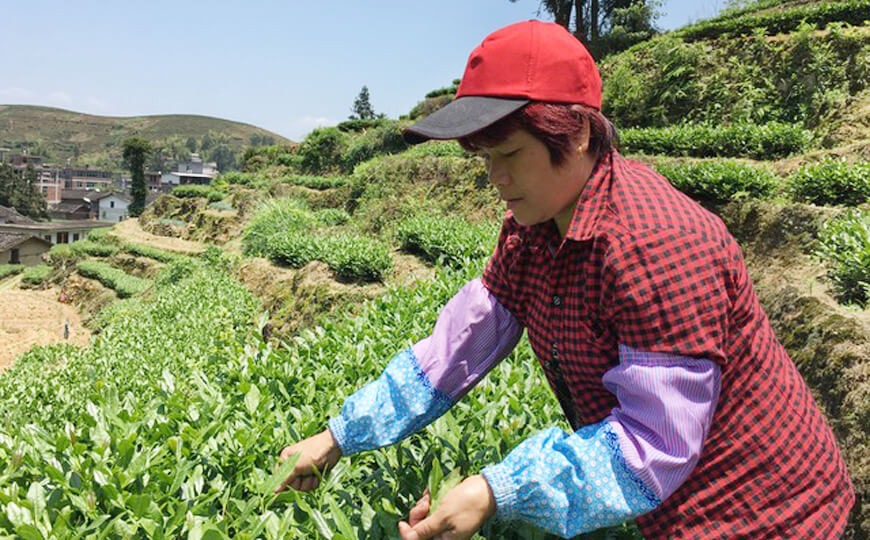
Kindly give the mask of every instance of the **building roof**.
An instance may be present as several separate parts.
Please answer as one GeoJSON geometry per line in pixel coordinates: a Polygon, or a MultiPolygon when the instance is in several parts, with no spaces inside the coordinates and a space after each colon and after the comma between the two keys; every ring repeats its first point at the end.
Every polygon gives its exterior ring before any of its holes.
{"type": "Polygon", "coordinates": [[[5,251],[14,248],[30,239],[34,239],[51,247],[51,243],[36,235],[27,233],[5,232],[0,231],[0,251],[5,251]]]}
{"type": "Polygon", "coordinates": [[[0,223],[36,223],[36,221],[19,213],[15,208],[0,206],[0,223]]]}
{"type": "Polygon", "coordinates": [[[54,206],[50,210],[55,212],[70,213],[78,211],[84,208],[87,211],[89,211],[89,207],[84,201],[76,199],[64,199],[63,201],[54,206]]]}
{"type": "Polygon", "coordinates": [[[191,177],[208,178],[210,179],[216,177],[217,173],[212,174],[208,173],[196,173],[188,172],[175,171],[168,173],[181,177],[191,177]]]}
{"type": "Polygon", "coordinates": [[[0,224],[0,232],[28,232],[39,233],[51,231],[59,231],[75,229],[90,229],[103,227],[107,226],[105,222],[100,222],[93,220],[59,220],[48,222],[39,222],[31,224],[0,224]]]}

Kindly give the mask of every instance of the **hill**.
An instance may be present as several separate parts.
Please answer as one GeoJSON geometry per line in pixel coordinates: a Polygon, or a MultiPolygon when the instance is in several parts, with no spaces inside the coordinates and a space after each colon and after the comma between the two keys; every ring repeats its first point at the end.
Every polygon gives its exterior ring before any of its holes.
{"type": "Polygon", "coordinates": [[[203,147],[204,139],[215,145],[223,143],[238,155],[254,141],[263,140],[268,144],[290,144],[289,140],[270,131],[247,124],[212,117],[195,115],[164,115],[121,117],[98,116],[49,107],[22,105],[0,105],[0,147],[27,149],[32,152],[46,152],[50,162],[64,162],[71,157],[78,163],[104,166],[119,163],[122,141],[130,137],[142,137],[160,146],[183,145],[192,137],[208,156],[208,143],[203,147]]]}

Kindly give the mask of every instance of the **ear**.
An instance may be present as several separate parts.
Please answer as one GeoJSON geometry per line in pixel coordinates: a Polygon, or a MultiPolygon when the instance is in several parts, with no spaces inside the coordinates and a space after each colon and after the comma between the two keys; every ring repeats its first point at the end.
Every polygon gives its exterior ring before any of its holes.
{"type": "Polygon", "coordinates": [[[571,110],[577,113],[577,117],[580,128],[573,138],[572,145],[581,156],[586,156],[589,151],[589,144],[591,133],[590,123],[586,114],[583,114],[583,107],[579,105],[572,105],[571,110]]]}

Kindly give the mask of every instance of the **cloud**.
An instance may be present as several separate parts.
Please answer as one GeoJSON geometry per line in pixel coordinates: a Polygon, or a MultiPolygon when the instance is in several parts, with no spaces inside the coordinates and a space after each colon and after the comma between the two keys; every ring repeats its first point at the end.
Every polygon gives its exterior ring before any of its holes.
{"type": "Polygon", "coordinates": [[[68,104],[72,102],[72,99],[70,95],[63,91],[57,90],[49,94],[47,98],[49,102],[60,104],[68,104]]]}
{"type": "Polygon", "coordinates": [[[0,88],[0,101],[7,102],[26,100],[30,99],[33,95],[33,92],[27,89],[16,87],[9,87],[5,88],[0,88]]]}

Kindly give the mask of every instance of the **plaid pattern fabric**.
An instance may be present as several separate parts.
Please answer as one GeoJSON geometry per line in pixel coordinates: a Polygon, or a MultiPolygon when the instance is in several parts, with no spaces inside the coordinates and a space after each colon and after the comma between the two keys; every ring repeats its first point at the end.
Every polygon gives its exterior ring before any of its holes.
{"type": "Polygon", "coordinates": [[[656,510],[636,520],[647,538],[832,538],[842,534],[855,493],[831,431],[790,358],[775,337],[751,285],[739,246],[719,218],[699,206],[646,166],[625,159],[615,151],[597,164],[577,203],[568,232],[563,240],[553,221],[528,227],[520,225],[507,213],[496,249],[483,275],[483,283],[527,329],[529,341],[574,430],[601,420],[619,403],[601,382],[605,372],[617,364],[620,343],[635,349],[714,360],[722,369],[722,391],[699,464],[683,485],[656,510]]]}

